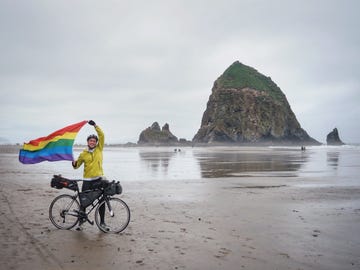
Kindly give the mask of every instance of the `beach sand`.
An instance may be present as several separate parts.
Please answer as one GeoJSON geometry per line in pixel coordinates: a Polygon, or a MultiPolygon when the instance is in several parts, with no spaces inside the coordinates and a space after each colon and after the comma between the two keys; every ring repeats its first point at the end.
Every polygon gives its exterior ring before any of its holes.
{"type": "Polygon", "coordinates": [[[59,194],[73,192],[65,190],[56,190],[49,187],[51,175],[38,171],[30,174],[29,167],[19,165],[15,159],[7,158],[3,152],[1,161],[0,202],[0,269],[138,269],[325,269],[360,269],[360,186],[343,186],[338,183],[336,178],[255,177],[198,179],[188,180],[141,182],[123,182],[124,193],[119,197],[127,202],[131,210],[131,222],[125,231],[117,235],[106,234],[99,231],[96,225],[85,224],[83,231],[55,229],[48,217],[48,208],[52,200],[59,194]]]}

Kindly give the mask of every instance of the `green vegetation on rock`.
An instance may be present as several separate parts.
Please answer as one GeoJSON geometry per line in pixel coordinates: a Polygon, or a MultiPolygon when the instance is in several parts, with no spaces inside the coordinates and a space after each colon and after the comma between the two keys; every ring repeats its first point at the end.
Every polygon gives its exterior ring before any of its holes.
{"type": "Polygon", "coordinates": [[[249,88],[261,91],[267,92],[270,96],[279,101],[283,101],[284,97],[283,93],[277,85],[272,81],[270,77],[267,77],[260,73],[255,69],[251,67],[247,66],[243,64],[238,61],[236,61],[221,75],[217,81],[218,87],[219,88],[227,89],[232,88],[238,89],[249,88]]]}

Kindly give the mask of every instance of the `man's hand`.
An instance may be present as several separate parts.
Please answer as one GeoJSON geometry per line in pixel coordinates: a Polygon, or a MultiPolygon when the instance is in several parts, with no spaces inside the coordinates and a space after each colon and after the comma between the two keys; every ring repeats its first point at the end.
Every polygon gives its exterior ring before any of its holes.
{"type": "Polygon", "coordinates": [[[89,124],[93,126],[97,125],[96,124],[93,120],[89,120],[88,123],[89,124]]]}

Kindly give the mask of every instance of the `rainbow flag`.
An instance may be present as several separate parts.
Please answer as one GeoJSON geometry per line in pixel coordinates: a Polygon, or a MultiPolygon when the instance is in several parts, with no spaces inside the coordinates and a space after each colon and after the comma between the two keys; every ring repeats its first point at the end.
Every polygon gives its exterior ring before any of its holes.
{"type": "Polygon", "coordinates": [[[28,143],[24,143],[23,147],[20,151],[19,156],[19,161],[24,164],[33,164],[45,161],[73,160],[73,154],[72,147],[77,134],[79,131],[88,121],[84,121],[68,126],[54,132],[47,136],[32,140],[28,143]]]}

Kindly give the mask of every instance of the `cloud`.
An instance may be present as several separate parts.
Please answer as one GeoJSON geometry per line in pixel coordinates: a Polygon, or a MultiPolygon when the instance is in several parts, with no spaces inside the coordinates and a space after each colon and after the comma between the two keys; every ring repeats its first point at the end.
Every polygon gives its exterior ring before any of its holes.
{"type": "Polygon", "coordinates": [[[3,34],[0,50],[1,123],[1,136],[15,142],[20,142],[44,135],[49,131],[79,121],[92,118],[102,124],[109,142],[136,142],[140,131],[157,121],[162,125],[168,122],[175,136],[191,139],[199,127],[213,83],[231,63],[237,60],[272,78],[284,92],[299,121],[309,134],[322,142],[336,124],[344,141],[357,142],[360,136],[359,115],[359,58],[360,38],[357,32],[360,21],[357,14],[360,4],[356,1],[304,1],[300,2],[278,1],[79,1],[69,3],[62,1],[2,1],[0,11],[0,30],[3,34]]]}

